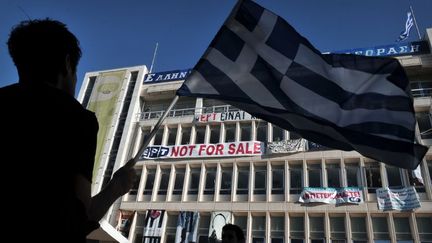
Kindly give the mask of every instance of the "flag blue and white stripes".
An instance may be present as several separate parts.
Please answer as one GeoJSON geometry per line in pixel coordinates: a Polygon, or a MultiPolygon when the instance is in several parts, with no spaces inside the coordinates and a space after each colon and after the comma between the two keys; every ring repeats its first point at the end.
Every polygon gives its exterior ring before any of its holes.
{"type": "Polygon", "coordinates": [[[218,99],[235,106],[257,117],[296,133],[307,139],[334,149],[355,150],[365,156],[400,167],[413,169],[419,164],[428,148],[414,143],[415,119],[412,99],[407,78],[404,70],[396,59],[379,57],[371,57],[341,54],[329,54],[323,55],[282,18],[251,1],[246,0],[240,2],[234,9],[184,83],[176,93],[180,96],[191,96],[218,99]]]}
{"type": "Polygon", "coordinates": [[[407,19],[405,25],[405,30],[401,32],[397,40],[397,42],[402,41],[408,38],[410,31],[410,30],[414,23],[414,21],[412,13],[410,11],[408,12],[407,13],[407,19]]]}

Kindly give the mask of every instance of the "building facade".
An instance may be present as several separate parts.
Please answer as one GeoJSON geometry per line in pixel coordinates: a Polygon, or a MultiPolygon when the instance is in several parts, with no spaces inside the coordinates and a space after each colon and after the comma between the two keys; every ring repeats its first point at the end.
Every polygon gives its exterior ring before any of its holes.
{"type": "MultiPolygon", "coordinates": [[[[113,206],[105,218],[131,242],[176,242],[176,234],[178,239],[189,237],[190,242],[215,242],[208,238],[213,233],[220,237],[220,224],[231,223],[238,225],[243,229],[247,242],[393,242],[432,242],[432,149],[429,150],[418,170],[411,171],[390,166],[362,156],[354,151],[349,152],[329,149],[303,140],[297,135],[254,117],[234,107],[215,100],[199,98],[181,97],[170,112],[143,155],[135,167],[139,178],[133,189],[113,206]]],[[[145,65],[127,68],[87,73],[78,99],[88,108],[96,112],[101,127],[98,142],[93,185],[93,193],[97,192],[107,183],[113,172],[138,152],[140,146],[171,102],[189,71],[185,70],[148,74],[145,65]]],[[[395,55],[404,67],[410,79],[421,143],[432,146],[432,56],[431,51],[432,29],[428,29],[420,49],[413,44],[383,47],[368,50],[371,55],[395,55]]]]}

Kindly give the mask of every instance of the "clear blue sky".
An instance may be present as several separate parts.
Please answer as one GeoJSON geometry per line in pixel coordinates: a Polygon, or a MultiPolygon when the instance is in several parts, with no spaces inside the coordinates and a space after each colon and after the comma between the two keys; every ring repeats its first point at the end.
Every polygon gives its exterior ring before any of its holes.
{"type": "MultiPolygon", "coordinates": [[[[78,79],[77,92],[86,72],[139,65],[146,65],[150,67],[156,42],[159,46],[154,67],[155,72],[192,68],[201,56],[235,4],[236,0],[69,0],[0,0],[0,87],[17,82],[18,78],[15,68],[8,54],[6,43],[11,27],[28,16],[33,19],[48,17],[65,22],[69,28],[80,40],[83,51],[83,56],[78,67],[78,79]]],[[[382,45],[393,44],[405,25],[407,11],[412,5],[422,37],[427,27],[432,27],[432,0],[270,0],[257,0],[256,2],[284,18],[316,47],[323,52],[328,51],[370,47],[382,45]]],[[[414,41],[419,39],[414,26],[407,41],[414,41]]]]}

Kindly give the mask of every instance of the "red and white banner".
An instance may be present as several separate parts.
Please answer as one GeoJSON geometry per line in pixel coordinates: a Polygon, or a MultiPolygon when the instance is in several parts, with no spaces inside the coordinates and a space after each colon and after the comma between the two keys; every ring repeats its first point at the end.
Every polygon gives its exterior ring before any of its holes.
{"type": "Polygon", "coordinates": [[[235,121],[246,120],[256,120],[257,118],[244,111],[231,111],[233,112],[213,113],[208,113],[199,115],[195,117],[195,121],[200,123],[213,122],[235,121]]]}
{"type": "Polygon", "coordinates": [[[363,203],[363,199],[362,194],[360,188],[355,187],[335,188],[309,187],[305,187],[300,195],[299,202],[304,203],[319,203],[336,204],[336,205],[348,203],[352,204],[356,204],[363,203]]]}
{"type": "Polygon", "coordinates": [[[186,145],[164,146],[148,146],[139,159],[148,159],[181,158],[189,158],[212,157],[222,157],[245,156],[253,156],[262,155],[264,147],[263,143],[256,141],[249,141],[245,142],[220,143],[216,144],[202,144],[186,145]]]}

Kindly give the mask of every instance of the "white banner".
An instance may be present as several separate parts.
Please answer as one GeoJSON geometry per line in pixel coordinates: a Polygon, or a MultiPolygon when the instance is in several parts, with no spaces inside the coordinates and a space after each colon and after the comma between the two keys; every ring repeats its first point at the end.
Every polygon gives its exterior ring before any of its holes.
{"type": "Polygon", "coordinates": [[[304,203],[313,203],[317,202],[331,204],[336,204],[336,205],[345,203],[358,204],[363,202],[362,194],[360,189],[356,187],[334,188],[309,187],[308,187],[305,187],[300,195],[299,202],[304,203]]]}
{"type": "Polygon", "coordinates": [[[406,187],[400,189],[380,188],[376,190],[378,204],[378,208],[385,211],[388,210],[410,210],[421,207],[419,197],[414,187],[406,187]]]}
{"type": "Polygon", "coordinates": [[[200,123],[213,122],[235,121],[248,120],[253,120],[258,119],[248,113],[244,111],[231,111],[233,112],[213,113],[208,113],[199,115],[195,117],[195,121],[200,123]]]}
{"type": "Polygon", "coordinates": [[[212,212],[211,217],[211,221],[209,227],[209,233],[208,238],[209,236],[209,241],[207,242],[221,242],[222,240],[222,227],[231,222],[231,216],[232,216],[231,212],[218,211],[216,212],[212,212]]]}
{"type": "Polygon", "coordinates": [[[222,157],[245,156],[253,156],[262,155],[264,146],[262,142],[256,141],[249,141],[245,142],[234,142],[230,143],[208,144],[181,145],[169,146],[148,146],[140,157],[140,159],[153,159],[176,158],[188,158],[211,157],[222,157]]]}
{"type": "Polygon", "coordinates": [[[306,140],[304,139],[294,139],[292,140],[287,140],[275,142],[269,142],[266,147],[266,150],[268,154],[275,154],[290,153],[301,152],[306,151],[306,140]]]}

